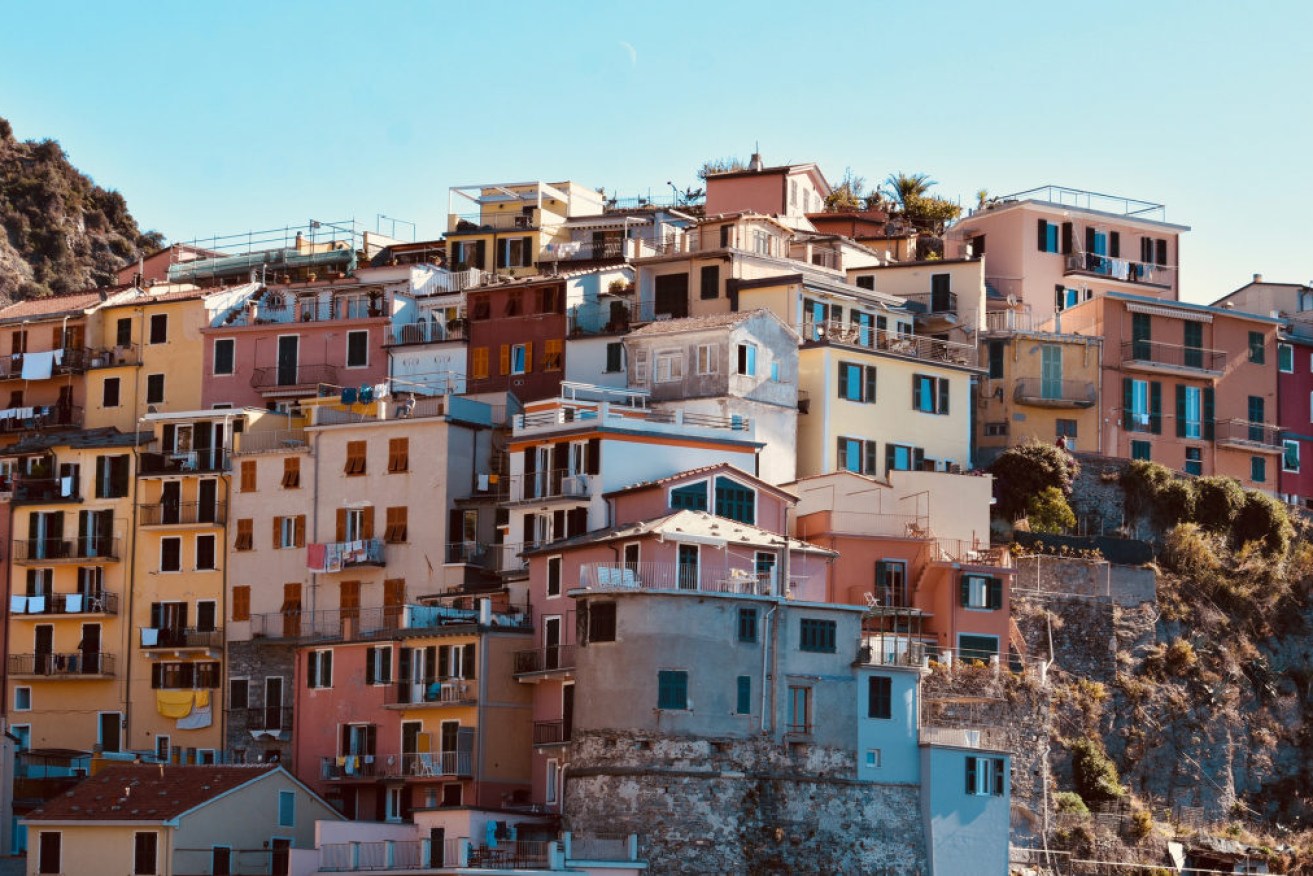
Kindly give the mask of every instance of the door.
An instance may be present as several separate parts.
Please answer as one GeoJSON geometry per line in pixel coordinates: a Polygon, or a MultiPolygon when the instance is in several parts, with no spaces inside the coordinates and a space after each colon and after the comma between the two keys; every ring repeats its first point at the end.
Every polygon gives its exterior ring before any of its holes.
{"type": "Polygon", "coordinates": [[[274,876],[288,876],[290,865],[290,851],[292,840],[283,838],[273,838],[271,845],[271,858],[270,873],[274,876]]]}
{"type": "Polygon", "coordinates": [[[543,669],[552,670],[559,668],[560,662],[559,656],[561,632],[561,617],[548,617],[544,619],[544,658],[543,669]]]}
{"type": "Polygon", "coordinates": [[[99,716],[99,739],[103,752],[121,752],[121,715],[117,712],[101,712],[99,716]]]}
{"type": "Polygon", "coordinates": [[[35,671],[39,674],[50,674],[53,670],[53,626],[48,624],[40,624],[35,627],[34,638],[34,653],[35,671]]]}
{"type": "Polygon", "coordinates": [[[187,621],[187,604],[180,602],[164,602],[157,604],[159,610],[155,625],[158,630],[158,641],[161,646],[168,647],[180,647],[185,646],[185,633],[187,621]]]}
{"type": "Polygon", "coordinates": [[[101,625],[97,623],[82,624],[82,634],[80,644],[81,671],[86,674],[99,674],[101,670],[101,625]]]}
{"type": "Polygon", "coordinates": [[[565,684],[562,689],[562,741],[569,741],[572,736],[572,732],[575,688],[573,684],[565,684]]]}
{"type": "Polygon", "coordinates": [[[179,481],[165,481],[162,486],[160,509],[161,516],[160,522],[166,524],[176,524],[181,522],[180,515],[180,495],[181,485],[179,481]]]}
{"type": "Polygon", "coordinates": [[[678,548],[678,589],[698,589],[698,561],[699,549],[697,545],[680,544],[678,548]]]}
{"type": "Polygon", "coordinates": [[[267,677],[265,681],[265,688],[264,701],[265,707],[264,730],[282,730],[283,677],[267,677]]]}
{"type": "Polygon", "coordinates": [[[1041,370],[1041,397],[1045,399],[1057,400],[1062,398],[1062,348],[1058,345],[1042,345],[1041,350],[1042,355],[1041,370]]]}
{"type": "Polygon", "coordinates": [[[624,565],[626,569],[633,573],[636,580],[640,566],[641,545],[638,543],[630,543],[625,545],[623,549],[624,555],[624,565]]]}
{"type": "Polygon", "coordinates": [[[655,315],[669,314],[671,318],[683,318],[689,315],[688,293],[689,289],[689,275],[685,273],[655,277],[654,311],[655,315]]]}
{"type": "Polygon", "coordinates": [[[297,384],[299,357],[299,336],[280,336],[278,340],[277,363],[277,382],[279,386],[293,385],[297,384]]]}
{"type": "Polygon", "coordinates": [[[204,479],[199,482],[198,493],[197,522],[202,523],[212,523],[216,522],[217,480],[213,479],[204,479]]]}
{"type": "Polygon", "coordinates": [[[433,869],[445,866],[445,828],[430,828],[430,848],[428,866],[433,869]]]}
{"type": "Polygon", "coordinates": [[[443,721],[440,726],[439,746],[441,767],[440,774],[445,775],[459,775],[458,768],[459,736],[460,726],[458,721],[443,721]]]}

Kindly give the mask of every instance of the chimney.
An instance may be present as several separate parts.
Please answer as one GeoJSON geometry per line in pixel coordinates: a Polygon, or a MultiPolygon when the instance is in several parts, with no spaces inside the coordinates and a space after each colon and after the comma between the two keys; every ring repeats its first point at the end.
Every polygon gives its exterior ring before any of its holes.
{"type": "Polygon", "coordinates": [[[764,168],[764,163],[759,153],[754,151],[749,162],[748,169],[754,172],[761,172],[764,168]]]}
{"type": "Polygon", "coordinates": [[[1263,275],[1260,273],[1254,273],[1253,276],[1253,283],[1257,284],[1263,282],[1263,275]]]}

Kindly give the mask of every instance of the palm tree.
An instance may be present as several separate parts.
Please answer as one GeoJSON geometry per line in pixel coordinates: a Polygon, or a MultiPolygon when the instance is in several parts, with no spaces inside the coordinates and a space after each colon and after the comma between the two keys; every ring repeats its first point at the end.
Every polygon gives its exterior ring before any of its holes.
{"type": "Polygon", "coordinates": [[[905,209],[908,201],[925,195],[929,188],[938,183],[925,173],[907,174],[901,171],[889,175],[885,182],[885,190],[887,195],[901,207],[905,209]]]}

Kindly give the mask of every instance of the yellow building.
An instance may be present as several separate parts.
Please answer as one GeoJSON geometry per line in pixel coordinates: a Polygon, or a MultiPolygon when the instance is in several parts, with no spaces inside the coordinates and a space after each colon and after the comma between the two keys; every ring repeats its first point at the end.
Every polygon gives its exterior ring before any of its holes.
{"type": "Polygon", "coordinates": [[[595,190],[569,181],[556,183],[532,182],[463,186],[450,188],[447,240],[448,267],[452,270],[474,270],[514,277],[532,276],[538,273],[537,263],[549,243],[568,242],[570,235],[564,224],[572,217],[602,215],[604,206],[602,196],[595,190]]]}
{"type": "Polygon", "coordinates": [[[12,586],[7,634],[9,643],[7,700],[10,705],[11,730],[23,749],[122,750],[127,701],[128,625],[122,618],[131,602],[132,558],[127,549],[132,520],[134,459],[138,436],[108,429],[32,435],[3,451],[19,472],[10,499],[12,545],[6,556],[12,586]]]}
{"type": "Polygon", "coordinates": [[[987,370],[980,389],[977,439],[982,461],[987,462],[1005,449],[1033,439],[1051,443],[1063,438],[1068,449],[1100,453],[1100,381],[1102,358],[1102,337],[1022,331],[989,331],[980,344],[981,363],[987,370]]]}

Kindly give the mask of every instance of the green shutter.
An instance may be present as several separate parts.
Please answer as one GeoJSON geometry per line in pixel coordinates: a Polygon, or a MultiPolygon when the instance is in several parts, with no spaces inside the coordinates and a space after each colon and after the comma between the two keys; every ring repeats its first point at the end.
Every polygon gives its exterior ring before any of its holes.
{"type": "Polygon", "coordinates": [[[1203,409],[1202,413],[1203,421],[1203,438],[1206,440],[1213,440],[1215,435],[1214,422],[1215,411],[1214,408],[1214,389],[1210,387],[1203,390],[1203,409]]]}
{"type": "Polygon", "coordinates": [[[865,396],[863,401],[867,403],[874,403],[876,400],[876,379],[877,371],[874,366],[866,366],[864,370],[865,376],[865,396]]]}
{"type": "Polygon", "coordinates": [[[1003,607],[1002,594],[1002,580],[996,577],[989,578],[988,589],[988,601],[990,609],[1000,609],[1003,607]]]}
{"type": "Polygon", "coordinates": [[[366,672],[365,685],[373,685],[376,681],[375,668],[375,664],[377,649],[374,647],[368,647],[366,651],[366,672]]]}
{"type": "Polygon", "coordinates": [[[972,796],[976,791],[976,781],[977,759],[974,755],[968,755],[966,759],[966,793],[972,796]]]}
{"type": "Polygon", "coordinates": [[[940,378],[938,382],[939,394],[939,407],[938,414],[949,414],[949,381],[945,378],[940,378]]]}
{"type": "Polygon", "coordinates": [[[1162,400],[1161,383],[1157,381],[1150,382],[1150,429],[1153,434],[1161,434],[1162,428],[1162,400]]]}
{"type": "Polygon", "coordinates": [[[1131,422],[1131,417],[1133,410],[1133,380],[1130,378],[1123,378],[1123,423],[1128,426],[1131,422]]]}
{"type": "Polygon", "coordinates": [[[960,601],[960,605],[965,606],[969,605],[970,599],[970,586],[968,577],[964,575],[959,578],[960,601]]]}
{"type": "Polygon", "coordinates": [[[1186,433],[1186,386],[1182,384],[1175,385],[1176,407],[1176,437],[1185,437],[1186,433]]]}

